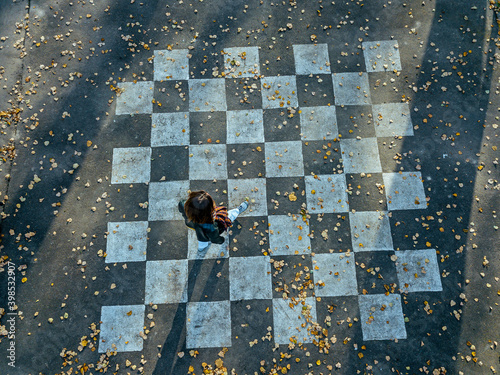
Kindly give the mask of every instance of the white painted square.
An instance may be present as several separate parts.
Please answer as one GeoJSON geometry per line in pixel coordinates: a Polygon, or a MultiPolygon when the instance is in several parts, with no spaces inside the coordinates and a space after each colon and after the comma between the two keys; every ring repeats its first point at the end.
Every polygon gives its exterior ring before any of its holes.
{"type": "Polygon", "coordinates": [[[397,173],[383,173],[383,177],[387,199],[388,210],[424,209],[427,207],[427,203],[421,174],[420,172],[401,172],[397,173]]]}
{"type": "Polygon", "coordinates": [[[263,111],[260,109],[254,109],[250,110],[226,111],[227,121],[227,144],[248,143],[253,143],[264,142],[263,111]]]}
{"type": "Polygon", "coordinates": [[[300,302],[292,308],[290,307],[291,299],[284,300],[279,298],[273,298],[273,310],[274,340],[276,344],[290,344],[291,342],[300,343],[311,342],[312,338],[308,331],[311,326],[307,321],[317,322],[316,305],[316,301],[314,297],[306,297],[303,305],[300,302]],[[304,306],[306,306],[307,310],[303,310],[304,306]]]}
{"type": "Polygon", "coordinates": [[[258,299],[272,299],[272,285],[271,274],[270,257],[266,256],[256,256],[254,257],[230,257],[229,262],[230,292],[230,301],[258,299]]]}
{"type": "Polygon", "coordinates": [[[267,216],[268,212],[267,207],[266,179],[262,178],[256,178],[254,179],[236,179],[238,180],[230,179],[228,181],[228,195],[229,207],[230,209],[238,207],[245,199],[247,196],[249,199],[249,206],[246,211],[241,214],[241,216],[267,216]]]}
{"type": "Polygon", "coordinates": [[[105,263],[142,261],[146,260],[147,238],[148,221],[134,221],[132,222],[108,222],[107,227],[107,232],[108,230],[106,251],[107,255],[105,259],[105,263]]]}
{"type": "Polygon", "coordinates": [[[193,79],[189,80],[189,108],[190,112],[226,111],[227,109],[225,87],[225,79],[221,78],[215,78],[211,79],[193,79]]]}
{"type": "Polygon", "coordinates": [[[340,141],[344,171],[347,173],[378,173],[382,172],[378,147],[377,140],[376,138],[365,138],[361,139],[343,139],[340,141]]]}
{"type": "Polygon", "coordinates": [[[145,183],[150,181],[151,157],[151,147],[132,147],[130,148],[114,148],[113,151],[112,172],[112,176],[111,180],[112,184],[129,183],[145,183]]]}
{"type": "Polygon", "coordinates": [[[367,295],[358,295],[362,332],[364,341],[371,340],[383,340],[406,339],[407,335],[404,320],[401,302],[401,295],[397,294],[383,295],[367,295]]]}
{"type": "Polygon", "coordinates": [[[302,141],[284,141],[280,142],[265,142],[266,173],[266,177],[283,177],[304,176],[304,171],[303,162],[302,145],[302,141]]]}
{"type": "Polygon", "coordinates": [[[293,49],[295,61],[296,73],[301,75],[318,74],[328,74],[331,72],[330,67],[330,63],[327,44],[309,44],[305,45],[293,45],[293,49]]]}
{"type": "Polygon", "coordinates": [[[188,262],[185,258],[181,260],[170,260],[148,261],[146,265],[145,304],[175,304],[187,302],[188,274],[188,262]]]}
{"type": "Polygon", "coordinates": [[[115,114],[118,115],[145,114],[151,114],[153,111],[153,104],[152,102],[154,94],[154,86],[153,82],[145,81],[135,83],[131,82],[122,82],[118,83],[118,88],[123,91],[116,97],[116,105],[115,114]]]}
{"type": "Polygon", "coordinates": [[[229,258],[229,250],[228,248],[229,242],[227,234],[224,234],[225,240],[224,244],[219,244],[211,243],[209,249],[202,252],[198,251],[198,242],[195,231],[189,228],[188,233],[188,251],[187,258],[191,260],[195,260],[225,258],[229,258]]]}
{"type": "Polygon", "coordinates": [[[349,212],[352,245],[355,252],[382,250],[393,250],[393,244],[389,219],[386,212],[362,211],[354,212],[349,212]]]}
{"type": "Polygon", "coordinates": [[[175,80],[189,80],[189,60],[188,56],[189,52],[187,49],[178,49],[174,50],[156,50],[154,54],[154,81],[175,80]]]}
{"type": "Polygon", "coordinates": [[[303,141],[321,140],[332,140],[338,137],[338,130],[336,116],[336,110],[335,106],[320,106],[316,107],[301,107],[300,114],[301,137],[303,141]]]}
{"type": "Polygon", "coordinates": [[[226,144],[207,144],[205,145],[191,145],[189,149],[190,150],[189,161],[189,175],[191,180],[204,180],[227,179],[227,161],[226,144]]]}
{"type": "Polygon", "coordinates": [[[101,309],[99,344],[98,353],[105,353],[108,349],[112,351],[123,352],[142,351],[143,347],[143,339],[140,335],[143,330],[145,309],[145,305],[125,305],[121,306],[102,306],[101,309]]]}
{"type": "Polygon", "coordinates": [[[170,146],[181,146],[190,144],[190,136],[189,113],[155,113],[152,115],[151,144],[152,147],[170,146]]]}
{"type": "Polygon", "coordinates": [[[232,343],[231,340],[231,324],[230,301],[218,301],[214,302],[193,302],[187,304],[186,335],[186,349],[222,347],[230,347],[232,343]]]}
{"type": "Polygon", "coordinates": [[[265,77],[261,78],[261,82],[262,88],[261,92],[262,96],[262,106],[264,109],[273,108],[279,108],[298,107],[296,76],[273,76],[271,77],[265,77]]]}
{"type": "Polygon", "coordinates": [[[268,215],[269,231],[269,240],[271,255],[290,255],[309,254],[311,251],[309,233],[309,227],[306,222],[303,221],[301,215],[268,215]]]}
{"type": "Polygon", "coordinates": [[[224,49],[224,68],[226,78],[252,77],[260,75],[259,51],[259,47],[235,47],[233,48],[228,48],[224,49]]]}
{"type": "Polygon", "coordinates": [[[371,72],[392,71],[396,70],[398,71],[402,70],[399,51],[399,46],[396,40],[386,41],[363,42],[362,44],[367,72],[371,72]]]}
{"type": "Polygon", "coordinates": [[[399,281],[399,286],[402,292],[415,292],[442,291],[442,287],[440,273],[435,249],[427,249],[423,250],[417,250],[397,251],[396,269],[399,281]]]}
{"type": "Polygon", "coordinates": [[[354,254],[350,252],[348,253],[315,254],[312,259],[313,263],[315,288],[316,296],[324,297],[358,295],[357,284],[354,254]]]}
{"type": "Polygon", "coordinates": [[[389,103],[385,104],[373,105],[372,110],[375,129],[377,137],[411,136],[414,136],[412,122],[409,107],[407,103],[389,103]]]}
{"type": "Polygon", "coordinates": [[[178,210],[178,202],[187,196],[187,192],[189,189],[189,181],[166,181],[164,182],[151,182],[149,185],[149,193],[148,220],[151,221],[178,220],[184,220],[181,214],[178,210]]]}
{"type": "Polygon", "coordinates": [[[346,183],[345,178],[345,174],[334,174],[329,175],[305,176],[307,207],[310,214],[319,213],[327,213],[348,212],[349,209],[346,183]]]}
{"type": "Polygon", "coordinates": [[[335,73],[332,75],[333,81],[333,87],[335,98],[335,105],[360,105],[371,104],[371,100],[368,76],[366,73],[335,73]]]}

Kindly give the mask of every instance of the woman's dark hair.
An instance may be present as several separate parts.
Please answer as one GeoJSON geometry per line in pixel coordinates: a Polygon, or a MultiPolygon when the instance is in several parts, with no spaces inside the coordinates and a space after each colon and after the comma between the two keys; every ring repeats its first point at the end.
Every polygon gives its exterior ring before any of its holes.
{"type": "Polygon", "coordinates": [[[206,192],[202,190],[203,191],[194,191],[190,193],[184,205],[185,212],[189,220],[195,223],[202,224],[209,223],[213,223],[213,211],[215,207],[214,201],[210,195],[206,192]]]}

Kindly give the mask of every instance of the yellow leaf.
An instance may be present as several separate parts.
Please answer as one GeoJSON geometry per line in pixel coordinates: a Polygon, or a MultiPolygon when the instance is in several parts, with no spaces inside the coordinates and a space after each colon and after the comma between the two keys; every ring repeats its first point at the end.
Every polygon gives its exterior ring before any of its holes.
{"type": "Polygon", "coordinates": [[[132,315],[132,311],[128,311],[130,312],[127,312],[127,316],[131,316],[132,315]]]}

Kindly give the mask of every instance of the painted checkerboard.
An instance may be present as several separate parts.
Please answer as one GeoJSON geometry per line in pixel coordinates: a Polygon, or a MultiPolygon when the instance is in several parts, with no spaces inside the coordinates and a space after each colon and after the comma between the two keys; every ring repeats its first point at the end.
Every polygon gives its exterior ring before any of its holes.
{"type": "Polygon", "coordinates": [[[186,348],[231,347],[233,343],[231,311],[236,301],[266,300],[272,307],[272,339],[276,345],[311,341],[309,326],[316,320],[319,305],[324,297],[357,298],[363,340],[407,339],[401,293],[441,291],[441,283],[435,249],[394,249],[391,227],[392,211],[426,209],[425,187],[419,171],[397,170],[381,162],[385,144],[394,138],[414,136],[410,108],[406,102],[383,102],[374,90],[372,74],[395,76],[402,70],[397,40],[363,42],[365,70],[358,72],[333,72],[328,44],[294,45],[290,53],[295,63],[295,75],[265,76],[257,47],[230,47],[221,52],[225,69],[200,80],[190,75],[189,50],[158,50],[154,52],[154,81],[120,82],[115,114],[119,116],[147,115],[150,120],[151,142],[140,146],[113,149],[112,184],[147,184],[149,197],[147,203],[148,221],[108,222],[106,263],[136,263],[145,269],[144,280],[138,280],[137,287],[144,289],[136,304],[102,306],[99,350],[142,351],[147,306],[170,304],[186,306],[186,348]],[[205,253],[198,253],[195,235],[184,226],[176,204],[191,189],[206,189],[220,202],[234,208],[246,197],[250,197],[251,207],[238,218],[223,246],[213,246],[205,253]],[[209,295],[197,292],[194,268],[211,261],[222,286],[209,295]],[[366,275],[381,275],[381,271],[365,262],[371,257],[384,257],[389,281],[380,288],[366,282],[366,275]],[[293,289],[285,281],[286,268],[297,268],[300,274],[293,289]],[[360,191],[359,183],[373,186],[369,192],[360,191]],[[370,203],[363,204],[362,193],[370,203]]]}

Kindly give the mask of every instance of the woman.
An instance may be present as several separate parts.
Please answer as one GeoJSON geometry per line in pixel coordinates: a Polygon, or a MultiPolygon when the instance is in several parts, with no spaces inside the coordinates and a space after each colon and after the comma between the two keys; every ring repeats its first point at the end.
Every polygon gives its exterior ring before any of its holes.
{"type": "Polygon", "coordinates": [[[187,201],[181,200],[178,205],[179,212],[183,215],[187,226],[195,230],[198,241],[198,251],[202,252],[207,250],[212,243],[219,244],[223,244],[225,239],[221,234],[229,228],[237,217],[248,208],[248,200],[242,203],[235,209],[233,209],[228,212],[226,207],[222,206],[216,206],[212,197],[206,192],[202,190],[190,192],[187,201]]]}

